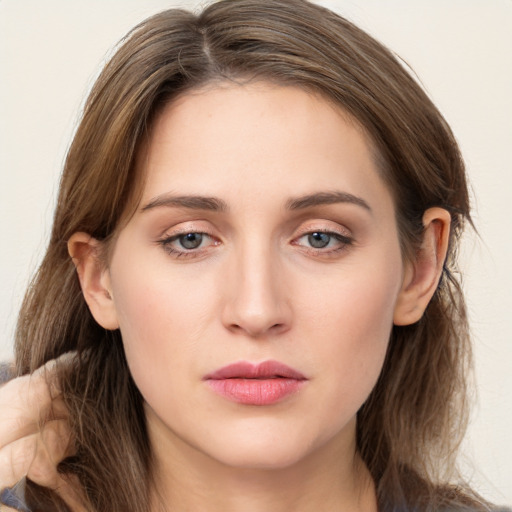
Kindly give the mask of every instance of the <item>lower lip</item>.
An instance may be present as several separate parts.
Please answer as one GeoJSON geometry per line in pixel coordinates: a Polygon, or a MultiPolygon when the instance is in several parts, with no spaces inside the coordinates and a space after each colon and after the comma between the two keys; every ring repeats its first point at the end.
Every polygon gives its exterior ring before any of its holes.
{"type": "Polygon", "coordinates": [[[208,384],[214,391],[232,401],[243,404],[250,405],[270,405],[278,402],[298,391],[305,381],[296,379],[286,378],[260,379],[229,378],[227,379],[213,379],[207,380],[208,384]]]}

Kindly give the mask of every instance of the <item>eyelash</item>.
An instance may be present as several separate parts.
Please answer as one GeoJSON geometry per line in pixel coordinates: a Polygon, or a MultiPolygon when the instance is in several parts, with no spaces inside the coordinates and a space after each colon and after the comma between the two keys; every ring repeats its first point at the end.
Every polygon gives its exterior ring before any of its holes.
{"type": "Polygon", "coordinates": [[[312,236],[317,234],[330,236],[329,244],[333,239],[339,243],[336,247],[328,249],[311,247],[304,247],[308,252],[314,255],[325,256],[336,255],[343,251],[347,250],[354,243],[354,239],[351,237],[332,230],[324,229],[306,230],[293,240],[293,245],[302,245],[297,242],[303,238],[312,236]]]}
{"type": "Polygon", "coordinates": [[[178,258],[187,258],[196,257],[209,249],[203,249],[197,248],[189,249],[185,248],[181,249],[175,249],[172,245],[172,243],[188,235],[201,235],[204,240],[205,237],[213,240],[213,245],[217,245],[221,242],[217,240],[209,233],[202,231],[187,230],[187,231],[180,232],[163,238],[158,240],[158,244],[162,246],[165,251],[172,256],[178,258]]]}
{"type": "MultiPolygon", "coordinates": [[[[192,258],[200,256],[212,246],[221,244],[213,235],[203,231],[186,230],[163,238],[157,241],[168,254],[176,258],[192,258]],[[173,243],[189,235],[200,235],[202,238],[200,245],[202,245],[205,237],[213,242],[209,244],[207,248],[201,249],[201,247],[186,249],[188,248],[179,249],[173,248],[173,243]]],[[[335,255],[349,248],[354,242],[353,238],[335,231],[324,229],[316,229],[303,232],[292,240],[292,245],[303,247],[309,253],[314,255],[323,256],[335,255]],[[314,247],[307,247],[297,242],[305,237],[309,237],[317,234],[329,236],[330,238],[326,244],[329,245],[333,239],[338,242],[338,247],[326,249],[323,247],[316,248],[314,247]]]]}

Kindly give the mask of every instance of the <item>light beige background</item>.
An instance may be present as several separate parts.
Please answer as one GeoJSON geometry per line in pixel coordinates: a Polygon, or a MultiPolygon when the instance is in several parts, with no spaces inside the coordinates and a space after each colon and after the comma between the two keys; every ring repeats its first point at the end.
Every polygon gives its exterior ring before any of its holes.
{"type": "MultiPolygon", "coordinates": [[[[463,252],[466,288],[475,343],[478,402],[464,450],[465,472],[484,495],[501,503],[512,504],[512,230],[512,21],[512,0],[332,0],[321,2],[353,20],[398,53],[416,72],[427,90],[452,125],[465,155],[474,192],[475,221],[482,239],[469,235],[463,252]]],[[[12,357],[12,339],[17,310],[31,272],[36,268],[47,239],[61,165],[75,125],[83,98],[112,47],[129,28],[148,15],[174,5],[198,5],[194,1],[134,0],[0,0],[0,284],[0,360],[12,357]]]]}

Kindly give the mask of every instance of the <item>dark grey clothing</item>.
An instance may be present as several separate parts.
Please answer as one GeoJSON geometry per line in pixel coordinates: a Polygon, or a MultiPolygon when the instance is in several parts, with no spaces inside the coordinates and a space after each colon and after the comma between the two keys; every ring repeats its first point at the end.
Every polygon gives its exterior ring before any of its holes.
{"type": "Polygon", "coordinates": [[[13,378],[13,368],[12,364],[8,363],[1,363],[0,361],[0,384],[4,383],[13,378]]]}
{"type": "Polygon", "coordinates": [[[18,497],[11,489],[4,489],[0,494],[0,504],[8,506],[21,512],[31,512],[26,506],[24,502],[23,498],[18,497]]]}

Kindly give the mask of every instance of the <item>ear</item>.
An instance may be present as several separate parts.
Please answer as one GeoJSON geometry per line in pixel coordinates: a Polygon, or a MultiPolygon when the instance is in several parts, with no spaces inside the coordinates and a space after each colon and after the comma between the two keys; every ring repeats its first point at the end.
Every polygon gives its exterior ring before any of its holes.
{"type": "Polygon", "coordinates": [[[425,211],[423,218],[424,233],[422,243],[413,261],[409,261],[405,265],[403,283],[395,305],[394,318],[394,325],[409,325],[419,321],[436,290],[441,276],[447,252],[449,240],[451,217],[449,212],[442,208],[434,207],[425,211]]]}
{"type": "Polygon", "coordinates": [[[101,242],[95,239],[88,234],[81,232],[77,232],[72,235],[68,242],[68,251],[76,268],[84,297],[93,316],[98,323],[106,329],[111,330],[117,329],[119,325],[111,288],[110,275],[109,271],[101,260],[100,256],[101,252],[101,242]]]}

